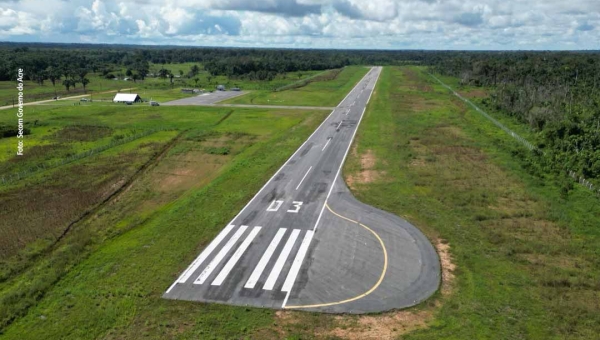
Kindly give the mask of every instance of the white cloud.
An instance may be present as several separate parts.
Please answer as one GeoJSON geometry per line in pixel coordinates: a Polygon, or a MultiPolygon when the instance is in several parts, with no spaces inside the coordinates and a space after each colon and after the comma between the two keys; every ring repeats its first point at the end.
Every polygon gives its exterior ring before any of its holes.
{"type": "Polygon", "coordinates": [[[533,1],[511,0],[231,0],[190,0],[186,2],[150,0],[30,0],[0,2],[0,39],[12,41],[48,41],[165,44],[184,44],[199,45],[364,48],[509,49],[600,49],[600,0],[555,0],[533,1]]]}

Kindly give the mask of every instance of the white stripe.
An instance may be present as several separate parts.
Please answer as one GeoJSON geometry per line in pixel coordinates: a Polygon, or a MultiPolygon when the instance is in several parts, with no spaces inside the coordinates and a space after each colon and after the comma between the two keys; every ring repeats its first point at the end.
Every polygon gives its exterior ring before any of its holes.
{"type": "Polygon", "coordinates": [[[286,228],[280,228],[263,255],[246,283],[244,287],[249,289],[253,289],[258,281],[270,259],[275,250],[286,232],[286,228]]]}
{"type": "Polygon", "coordinates": [[[291,289],[295,281],[302,264],[307,251],[314,234],[314,232],[309,229],[306,233],[304,238],[297,253],[291,268],[285,281],[282,288],[282,292],[287,292],[291,291],[291,289]]]}
{"type": "Polygon", "coordinates": [[[305,174],[304,177],[303,177],[298,185],[295,190],[298,190],[304,180],[307,176],[310,171],[311,171],[312,167],[312,165],[305,174]]]}
{"type": "Polygon", "coordinates": [[[324,147],[323,146],[322,150],[323,152],[331,140],[331,138],[329,138],[326,143],[324,147]]]}
{"type": "Polygon", "coordinates": [[[336,130],[340,130],[339,129],[343,122],[343,120],[341,121],[340,122],[336,128],[336,130]]]}
{"type": "Polygon", "coordinates": [[[263,289],[268,290],[272,290],[281,271],[298,236],[301,230],[298,229],[294,229],[291,234],[274,266],[263,287],[263,289]]]}
{"type": "Polygon", "coordinates": [[[193,273],[206,259],[222,241],[229,233],[234,227],[234,225],[229,225],[222,230],[219,234],[201,253],[181,275],[179,279],[175,282],[181,283],[185,283],[193,273]]]}
{"type": "Polygon", "coordinates": [[[373,87],[370,92],[369,97],[367,101],[367,105],[370,102],[371,96],[374,90],[376,84],[380,75],[381,71],[377,74],[377,75],[374,86],[373,87]]]}
{"type": "MultiPolygon", "coordinates": [[[[332,183],[331,186],[321,210],[317,220],[313,229],[314,232],[316,232],[318,226],[321,218],[324,211],[325,205],[327,202],[335,185],[335,183],[339,175],[341,169],[344,163],[349,150],[356,133],[364,115],[364,110],[357,124],[343,159],[340,165],[332,183]]],[[[285,308],[292,288],[293,288],[293,283],[288,292],[287,292],[282,305],[282,308],[285,308]]],[[[375,84],[371,90],[371,94],[373,92],[378,79],[381,72],[379,72],[375,80],[375,84]]]]}
{"type": "Polygon", "coordinates": [[[255,226],[243,242],[238,248],[229,260],[215,279],[215,280],[210,284],[214,286],[218,286],[222,284],[222,283],[238,261],[254,239],[261,229],[261,226],[255,226]]]}
{"type": "Polygon", "coordinates": [[[212,272],[218,265],[223,259],[229,251],[235,244],[240,237],[244,233],[248,226],[242,225],[238,230],[232,237],[225,245],[215,257],[202,272],[198,278],[194,282],[194,284],[203,284],[204,282],[212,272]]]}

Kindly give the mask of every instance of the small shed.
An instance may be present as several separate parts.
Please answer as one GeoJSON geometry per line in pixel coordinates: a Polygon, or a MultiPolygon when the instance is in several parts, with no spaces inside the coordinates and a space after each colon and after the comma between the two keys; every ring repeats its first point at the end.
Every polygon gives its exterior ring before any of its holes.
{"type": "Polygon", "coordinates": [[[119,103],[129,103],[140,102],[142,101],[141,97],[137,94],[121,93],[117,93],[114,98],[112,102],[119,103]]]}

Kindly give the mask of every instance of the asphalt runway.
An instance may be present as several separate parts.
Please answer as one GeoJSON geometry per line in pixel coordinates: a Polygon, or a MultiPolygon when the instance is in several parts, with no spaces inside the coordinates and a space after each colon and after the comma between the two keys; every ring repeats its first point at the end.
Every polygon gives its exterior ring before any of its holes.
{"type": "Polygon", "coordinates": [[[381,67],[373,67],[315,131],[239,213],[215,238],[164,293],[164,298],[280,309],[284,308],[336,313],[363,313],[378,312],[415,305],[431,296],[439,287],[441,274],[439,259],[435,250],[428,240],[419,230],[403,219],[359,202],[352,196],[340,175],[341,169],[380,73],[381,67]]]}
{"type": "Polygon", "coordinates": [[[215,91],[211,93],[204,93],[196,96],[190,97],[185,98],[163,103],[160,105],[171,106],[196,105],[208,105],[212,104],[248,93],[247,91],[215,91]]]}

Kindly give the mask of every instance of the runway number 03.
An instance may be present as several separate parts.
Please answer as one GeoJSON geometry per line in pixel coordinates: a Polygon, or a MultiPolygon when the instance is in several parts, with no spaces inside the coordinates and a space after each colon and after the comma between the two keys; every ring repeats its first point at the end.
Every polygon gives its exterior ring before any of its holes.
{"type": "MultiPolygon", "coordinates": [[[[283,205],[284,201],[280,200],[275,200],[268,206],[267,211],[273,212],[278,211],[281,206],[283,205]]],[[[292,203],[293,209],[286,210],[288,211],[286,212],[293,213],[298,213],[300,209],[303,204],[303,202],[299,201],[293,201],[292,203]]]]}

